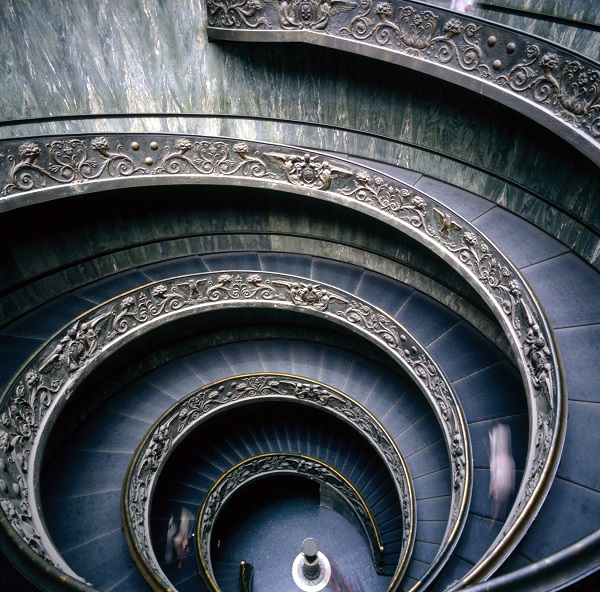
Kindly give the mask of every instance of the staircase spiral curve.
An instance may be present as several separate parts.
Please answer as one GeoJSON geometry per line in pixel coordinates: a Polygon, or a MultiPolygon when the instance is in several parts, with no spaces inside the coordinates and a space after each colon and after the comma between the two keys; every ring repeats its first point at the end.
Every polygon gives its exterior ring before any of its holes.
{"type": "Polygon", "coordinates": [[[469,14],[446,2],[294,2],[289,5],[251,0],[180,4],[169,13],[159,0],[149,0],[127,14],[111,1],[97,13],[50,4],[37,10],[11,0],[0,11],[14,46],[21,39],[32,75],[12,67],[15,52],[0,42],[10,80],[23,97],[0,100],[0,243],[0,480],[1,588],[11,590],[293,592],[299,588],[291,570],[303,540],[314,536],[331,569],[325,591],[585,590],[598,584],[600,541],[600,476],[596,460],[600,370],[599,175],[599,22],[578,0],[570,11],[557,6],[537,15],[526,0],[509,7],[503,0],[476,3],[469,14]],[[83,35],[93,49],[85,85],[67,42],[83,35]],[[112,67],[126,57],[125,96],[98,89],[112,67]],[[43,76],[72,90],[63,104],[50,92],[46,106],[31,99],[46,89],[43,76]],[[33,46],[51,62],[61,53],[65,72],[32,58],[33,46]]]}

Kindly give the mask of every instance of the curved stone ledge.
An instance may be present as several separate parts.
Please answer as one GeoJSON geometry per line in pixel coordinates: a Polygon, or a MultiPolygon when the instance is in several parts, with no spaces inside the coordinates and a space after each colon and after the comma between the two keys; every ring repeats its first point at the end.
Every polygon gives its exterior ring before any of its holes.
{"type": "MultiPolygon", "coordinates": [[[[317,316],[347,328],[377,345],[406,371],[426,397],[442,428],[452,467],[451,512],[438,556],[431,565],[430,574],[437,573],[456,544],[465,523],[472,483],[472,459],[470,442],[462,409],[451,385],[425,349],[395,320],[366,302],[335,288],[288,275],[246,272],[224,273],[220,272],[178,277],[149,284],[103,304],[76,320],[43,346],[21,370],[4,393],[1,406],[3,430],[0,434],[0,457],[8,470],[7,475],[13,486],[1,490],[2,506],[14,510],[19,507],[22,512],[13,512],[12,523],[21,536],[37,553],[65,569],[69,569],[56,550],[44,529],[39,510],[39,493],[35,487],[41,464],[38,451],[43,450],[54,420],[80,382],[122,347],[152,330],[174,321],[189,318],[197,314],[229,308],[258,308],[284,309],[317,316]]],[[[151,568],[141,564],[142,573],[152,582],[154,576],[151,568]]],[[[412,524],[414,518],[410,514],[404,524],[412,524]]]]}
{"type": "MultiPolygon", "coordinates": [[[[499,320],[514,350],[526,388],[530,413],[530,440],[523,481],[506,523],[495,542],[463,581],[470,583],[489,576],[516,545],[531,523],[545,498],[559,462],[566,428],[566,395],[563,376],[552,332],[536,299],[516,268],[491,242],[468,222],[432,198],[408,185],[347,161],[287,146],[238,141],[221,138],[157,136],[155,140],[142,142],[132,137],[85,137],[48,139],[44,151],[37,142],[9,143],[8,169],[2,191],[5,199],[14,200],[13,207],[44,200],[126,186],[192,183],[245,185],[298,194],[343,205],[388,223],[416,239],[457,270],[479,293],[499,320]]],[[[60,386],[40,382],[39,374],[27,380],[25,369],[9,388],[12,393],[19,387],[29,399],[51,400],[60,386]]],[[[358,304],[355,310],[345,313],[354,324],[374,321],[358,304]]],[[[427,362],[414,367],[409,373],[420,381],[429,379],[427,362]]],[[[303,298],[316,298],[310,291],[295,293],[294,302],[302,307],[307,305],[303,298]]],[[[166,307],[165,294],[147,297],[158,309],[166,307]]],[[[442,423],[461,423],[449,414],[442,401],[442,423]]],[[[19,431],[22,421],[7,417],[6,427],[19,431]]],[[[14,394],[6,394],[2,405],[11,406],[14,394]]],[[[200,286],[193,281],[187,289],[196,295],[200,286]]],[[[129,313],[123,310],[115,315],[123,320],[129,313]]],[[[5,451],[14,447],[7,435],[5,451]]],[[[458,441],[454,449],[467,450],[458,441]]],[[[31,433],[16,438],[30,440],[31,433]]],[[[29,514],[24,512],[22,522],[27,522],[29,514]]],[[[27,416],[37,414],[27,407],[27,416]]]]}
{"type": "MultiPolygon", "coordinates": [[[[151,499],[161,472],[173,451],[188,436],[215,415],[241,405],[259,402],[282,401],[312,406],[337,417],[350,425],[364,437],[383,461],[394,480],[402,512],[398,519],[402,524],[403,538],[397,567],[390,586],[390,591],[398,584],[408,564],[415,538],[416,504],[409,472],[401,453],[381,424],[363,407],[346,394],[306,378],[270,373],[259,373],[229,378],[213,383],[183,398],[161,417],[139,445],[129,467],[123,487],[122,514],[126,537],[134,560],[144,573],[152,575],[148,581],[156,591],[172,585],[160,567],[151,544],[149,525],[150,508],[147,500],[151,499]]],[[[207,586],[214,591],[219,590],[212,571],[209,550],[212,530],[219,511],[236,489],[250,480],[278,473],[290,473],[307,476],[334,487],[348,502],[362,523],[372,547],[375,562],[379,565],[383,550],[376,525],[368,507],[360,495],[343,476],[317,459],[290,453],[273,453],[253,457],[238,464],[219,478],[205,497],[199,514],[197,544],[207,586]]]]}
{"type": "MultiPolygon", "coordinates": [[[[242,461],[224,473],[207,493],[201,507],[198,517],[196,544],[199,557],[205,572],[209,577],[208,585],[216,588],[210,553],[212,534],[219,515],[228,500],[243,487],[252,481],[277,475],[294,475],[306,478],[319,483],[321,487],[325,485],[335,491],[337,495],[353,512],[361,526],[369,543],[375,568],[378,573],[383,573],[383,557],[384,549],[376,522],[367,503],[352,483],[334,468],[321,460],[307,455],[287,453],[265,453],[242,461]]],[[[401,461],[408,472],[405,461],[401,461]]],[[[414,499],[410,505],[414,506],[414,499]]]]}
{"type": "Polygon", "coordinates": [[[331,47],[375,58],[419,70],[485,95],[527,115],[561,136],[597,164],[600,164],[600,68],[598,63],[540,38],[524,34],[485,20],[406,0],[375,2],[371,0],[320,0],[313,2],[301,0],[206,0],[209,38],[217,40],[271,42],[302,42],[331,47]]]}

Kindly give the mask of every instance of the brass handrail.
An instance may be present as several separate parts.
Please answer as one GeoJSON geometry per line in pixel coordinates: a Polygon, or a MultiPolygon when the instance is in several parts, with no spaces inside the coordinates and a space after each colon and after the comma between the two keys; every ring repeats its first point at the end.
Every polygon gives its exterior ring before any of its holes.
{"type": "Polygon", "coordinates": [[[354,512],[362,526],[368,540],[375,567],[378,573],[382,573],[384,548],[376,521],[367,503],[354,485],[332,466],[319,459],[306,455],[294,453],[264,453],[241,461],[222,474],[206,493],[199,512],[196,532],[197,550],[206,584],[214,592],[219,592],[213,573],[210,552],[212,532],[222,509],[230,498],[241,488],[251,481],[279,474],[292,474],[307,477],[322,484],[326,484],[333,488],[354,512]]]}
{"type": "Polygon", "coordinates": [[[600,164],[600,63],[543,38],[480,18],[412,0],[362,1],[347,0],[331,11],[326,0],[281,3],[270,0],[207,0],[207,30],[209,39],[250,42],[300,42],[331,47],[412,68],[480,93],[527,115],[552,130],[597,164],[600,164]]]}
{"type": "Polygon", "coordinates": [[[240,564],[240,592],[252,592],[253,581],[254,569],[252,564],[248,564],[246,561],[242,560],[240,564]]]}
{"type": "MultiPolygon", "coordinates": [[[[402,523],[402,539],[398,562],[388,590],[394,590],[406,570],[415,540],[416,509],[415,496],[406,462],[390,435],[375,417],[359,403],[342,392],[311,379],[278,373],[256,373],[227,378],[210,384],[186,396],[167,410],[147,433],[134,454],[127,471],[122,493],[122,519],[128,545],[133,557],[152,588],[158,592],[165,592],[171,585],[155,556],[150,539],[148,501],[152,497],[165,462],[176,448],[186,437],[214,415],[240,405],[270,401],[285,401],[311,406],[335,416],[352,427],[368,441],[374,451],[380,457],[393,479],[401,509],[401,515],[396,518],[402,523]]],[[[202,563],[207,585],[214,592],[220,591],[207,564],[202,563]]],[[[214,507],[205,505],[202,511],[204,520],[212,519],[214,507]]],[[[207,537],[202,537],[204,547],[199,557],[208,557],[207,537]]],[[[376,542],[381,546],[380,537],[376,542]]],[[[222,476],[219,483],[226,477],[222,476]]]]}

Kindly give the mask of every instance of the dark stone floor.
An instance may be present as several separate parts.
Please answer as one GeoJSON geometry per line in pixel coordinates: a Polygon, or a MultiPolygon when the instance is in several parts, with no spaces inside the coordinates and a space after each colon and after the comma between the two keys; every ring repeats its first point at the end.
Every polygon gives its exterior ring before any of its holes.
{"type": "Polygon", "coordinates": [[[217,581],[221,589],[229,589],[228,584],[237,577],[239,563],[242,559],[254,566],[254,592],[295,592],[299,590],[292,577],[292,565],[301,548],[302,541],[309,536],[318,540],[320,551],[329,559],[333,571],[337,576],[338,586],[332,579],[323,592],[373,592],[386,591],[392,578],[385,576],[378,576],[373,565],[370,549],[364,536],[345,518],[335,511],[319,505],[318,487],[308,481],[296,478],[274,477],[255,484],[242,491],[230,504],[226,513],[227,523],[218,522],[215,533],[213,559],[217,581]]]}

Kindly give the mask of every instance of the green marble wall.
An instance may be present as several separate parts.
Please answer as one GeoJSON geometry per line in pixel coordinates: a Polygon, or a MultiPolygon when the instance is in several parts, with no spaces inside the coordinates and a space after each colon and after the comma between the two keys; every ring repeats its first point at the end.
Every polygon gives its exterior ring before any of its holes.
{"type": "Polygon", "coordinates": [[[214,134],[293,144],[350,154],[403,166],[450,182],[502,205],[542,227],[600,267],[600,176],[598,168],[565,142],[518,114],[477,94],[403,68],[318,47],[287,44],[208,43],[202,0],[129,0],[77,3],[50,0],[26,3],[19,0],[0,2],[0,67],[3,90],[0,96],[0,133],[3,138],[59,133],[124,131],[214,134]]]}
{"type": "Polygon", "coordinates": [[[475,289],[455,271],[421,245],[388,225],[365,216],[357,216],[347,208],[312,199],[255,189],[236,190],[230,187],[160,186],[120,190],[64,199],[59,209],[53,201],[3,213],[4,232],[0,233],[0,321],[6,323],[53,298],[114,273],[130,270],[161,261],[203,254],[243,251],[300,253],[345,262],[387,275],[430,295],[467,319],[512,358],[506,336],[475,289]]]}
{"type": "Polygon", "coordinates": [[[529,32],[588,56],[593,60],[600,61],[600,4],[595,0],[481,0],[476,6],[474,13],[478,16],[501,23],[513,28],[529,32]]]}

